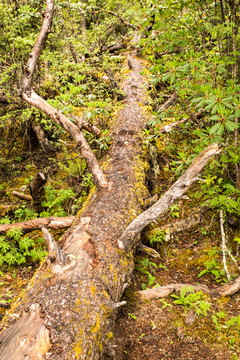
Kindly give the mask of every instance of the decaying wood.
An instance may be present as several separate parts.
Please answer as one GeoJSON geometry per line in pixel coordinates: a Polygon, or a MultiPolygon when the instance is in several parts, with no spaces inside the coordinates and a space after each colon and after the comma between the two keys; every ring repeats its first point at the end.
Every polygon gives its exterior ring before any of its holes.
{"type": "Polygon", "coordinates": [[[25,101],[26,101],[31,105],[37,108],[48,116],[51,120],[64,128],[72,137],[77,144],[93,176],[93,180],[99,188],[106,188],[108,184],[97,160],[91,149],[79,128],[58,110],[54,108],[45,100],[36,94],[32,88],[32,79],[35,68],[51,27],[54,5],[54,0],[47,0],[46,5],[46,9],[41,29],[26,66],[22,82],[22,87],[19,93],[25,101]]]}
{"type": "Polygon", "coordinates": [[[14,228],[21,228],[23,233],[32,232],[30,231],[38,230],[44,227],[45,228],[53,229],[57,230],[66,228],[70,227],[75,219],[75,217],[73,216],[70,216],[66,217],[54,217],[40,218],[29,220],[22,222],[11,224],[6,224],[0,225],[0,234],[5,234],[10,230],[14,228]]]}
{"type": "Polygon", "coordinates": [[[224,211],[220,210],[220,225],[222,240],[222,248],[223,260],[223,264],[225,272],[226,275],[228,280],[230,280],[230,275],[227,266],[226,258],[227,252],[226,237],[224,229],[224,225],[223,212],[224,211]]]}
{"type": "Polygon", "coordinates": [[[156,299],[165,297],[169,296],[172,292],[176,291],[180,291],[184,287],[191,287],[195,291],[201,291],[206,294],[213,296],[230,296],[236,293],[240,288],[240,275],[234,279],[223,285],[212,289],[205,285],[201,284],[196,285],[192,284],[174,284],[157,287],[150,289],[139,291],[137,292],[141,298],[141,299],[146,300],[156,299]]]}
{"type": "Polygon", "coordinates": [[[13,191],[13,196],[15,196],[22,200],[28,201],[32,201],[32,197],[23,193],[21,193],[17,191],[13,191]]]}
{"type": "Polygon", "coordinates": [[[100,51],[103,52],[107,52],[107,51],[111,53],[115,53],[114,52],[119,50],[124,49],[126,48],[126,44],[122,43],[124,42],[119,42],[119,43],[111,45],[106,45],[102,47],[100,51]]]}
{"type": "Polygon", "coordinates": [[[168,100],[163,104],[160,107],[158,111],[163,111],[167,109],[170,105],[172,105],[177,98],[177,94],[175,93],[173,94],[172,94],[168,100]]]}
{"type": "Polygon", "coordinates": [[[41,306],[38,304],[32,304],[27,310],[22,312],[22,314],[18,317],[18,321],[15,320],[17,319],[13,314],[12,319],[13,324],[10,331],[6,331],[1,339],[0,348],[1,349],[0,358],[2,360],[20,360],[24,359],[35,360],[42,360],[44,355],[46,354],[51,345],[49,331],[44,324],[44,320],[41,316],[41,306]],[[21,338],[19,338],[19,330],[21,330],[21,338]]]}
{"type": "Polygon", "coordinates": [[[154,249],[147,246],[141,243],[140,242],[139,249],[139,250],[147,255],[152,257],[155,258],[160,258],[160,254],[154,249]]]}
{"type": "Polygon", "coordinates": [[[48,252],[48,259],[50,260],[50,264],[49,266],[52,272],[59,272],[58,266],[64,266],[67,262],[67,257],[65,253],[59,247],[51,234],[47,229],[43,227],[42,230],[44,239],[46,243],[48,252]]]}
{"type": "MultiPolygon", "coordinates": [[[[202,115],[202,111],[200,111],[195,114],[191,114],[188,118],[183,119],[176,122],[165,125],[160,127],[158,131],[160,132],[158,133],[166,133],[170,132],[173,128],[178,126],[188,121],[195,120],[197,120],[202,115]]],[[[167,102],[164,104],[165,105],[167,102]]],[[[170,102],[170,99],[169,100],[170,102]]]]}
{"type": "Polygon", "coordinates": [[[188,121],[190,119],[184,119],[177,121],[178,122],[170,123],[168,124],[160,127],[158,131],[163,134],[166,133],[170,132],[173,128],[188,121]]]}
{"type": "Polygon", "coordinates": [[[114,337],[112,337],[112,329],[116,316],[118,307],[123,304],[120,299],[123,292],[130,280],[130,276],[134,266],[132,252],[123,252],[118,249],[117,240],[131,219],[138,215],[141,211],[142,200],[150,196],[145,186],[145,165],[144,160],[146,156],[143,149],[140,135],[149,119],[143,109],[142,101],[147,96],[145,87],[146,79],[139,72],[144,70],[140,60],[132,57],[133,69],[128,73],[122,89],[126,95],[124,105],[119,109],[114,121],[110,125],[111,146],[105,161],[105,169],[109,182],[109,187],[103,190],[95,189],[82,210],[78,215],[74,223],[58,243],[70,263],[51,267],[48,259],[42,264],[22,296],[18,299],[1,324],[0,343],[0,354],[4,353],[4,359],[11,359],[12,354],[16,354],[15,359],[22,359],[27,353],[29,360],[42,359],[46,358],[50,360],[79,359],[97,360],[114,356],[114,337]],[[36,348],[40,340],[46,343],[46,349],[35,356],[31,353],[31,349],[36,348]],[[26,334],[25,324],[28,320],[31,316],[31,324],[28,322],[29,338],[26,334]],[[32,306],[40,310],[32,318],[31,312],[32,306]],[[24,342],[21,348],[21,338],[24,342]]]}
{"type": "Polygon", "coordinates": [[[141,214],[135,219],[132,222],[126,229],[118,241],[119,248],[123,250],[128,251],[132,243],[134,238],[149,224],[156,221],[161,215],[165,213],[174,201],[179,198],[187,191],[194,181],[198,180],[198,175],[202,169],[213,156],[219,153],[219,148],[217,143],[210,145],[201,152],[194,160],[187,170],[157,202],[147,210],[141,214]]]}
{"type": "Polygon", "coordinates": [[[30,194],[31,194],[33,200],[33,204],[37,212],[39,213],[43,211],[42,201],[44,200],[45,194],[44,186],[47,180],[47,175],[45,172],[39,171],[33,178],[30,184],[29,185],[30,194]]]}
{"type": "Polygon", "coordinates": [[[32,128],[36,136],[43,151],[47,153],[50,152],[54,152],[55,150],[54,146],[51,144],[45,134],[40,125],[33,125],[32,128]]]}
{"type": "MultiPolygon", "coordinates": [[[[112,332],[112,326],[116,318],[117,308],[124,304],[120,300],[122,293],[128,284],[134,267],[133,254],[138,242],[138,235],[141,230],[141,226],[134,230],[134,239],[132,236],[130,249],[120,235],[128,223],[142,211],[141,204],[143,199],[149,197],[145,184],[145,157],[141,134],[148,120],[143,109],[143,100],[147,96],[145,87],[146,79],[140,73],[143,69],[141,62],[132,55],[129,59],[133,65],[123,85],[123,90],[126,95],[124,105],[116,115],[115,121],[110,126],[111,146],[104,163],[109,185],[103,190],[101,186],[93,191],[72,226],[64,235],[59,243],[69,263],[63,264],[49,265],[49,256],[42,264],[24,292],[16,301],[1,324],[0,343],[0,352],[2,359],[57,360],[69,359],[96,360],[107,358],[114,358],[114,338],[112,332]],[[127,251],[120,251],[117,239],[121,239],[127,251]]],[[[205,150],[200,156],[174,186],[176,196],[170,190],[171,200],[166,196],[167,205],[185,191],[209,158],[217,152],[218,148],[216,144],[205,150]]],[[[50,107],[29,88],[21,94],[29,103],[37,104],[64,126],[75,130],[76,126],[64,118],[62,114],[50,107]]],[[[54,241],[50,237],[49,246],[54,248],[54,241]]]]}

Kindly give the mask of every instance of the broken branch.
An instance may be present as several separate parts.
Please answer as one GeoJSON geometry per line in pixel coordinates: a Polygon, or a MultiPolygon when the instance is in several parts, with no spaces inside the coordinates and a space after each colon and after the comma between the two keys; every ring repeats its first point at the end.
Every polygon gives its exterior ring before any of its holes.
{"type": "Polygon", "coordinates": [[[158,218],[164,214],[175,200],[179,198],[187,191],[194,181],[198,180],[198,175],[202,169],[212,157],[220,152],[217,142],[210,145],[206,148],[197,156],[189,167],[186,171],[172,186],[154,205],[134,219],[125,230],[118,241],[118,245],[121,250],[129,251],[133,242],[133,240],[146,226],[152,222],[155,222],[158,218]]]}
{"type": "Polygon", "coordinates": [[[70,227],[75,219],[75,217],[73,216],[69,216],[67,217],[54,217],[40,218],[29,220],[22,222],[11,224],[6,224],[0,225],[0,234],[5,234],[10,230],[14,228],[21,228],[24,233],[30,232],[36,230],[38,230],[44,227],[47,228],[55,229],[56,230],[70,227]]]}

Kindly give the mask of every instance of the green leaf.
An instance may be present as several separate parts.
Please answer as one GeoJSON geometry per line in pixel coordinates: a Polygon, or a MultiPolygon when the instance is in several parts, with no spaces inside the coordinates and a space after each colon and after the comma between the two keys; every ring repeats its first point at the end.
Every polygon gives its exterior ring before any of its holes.
{"type": "Polygon", "coordinates": [[[237,128],[239,127],[235,124],[235,123],[228,120],[229,121],[226,121],[224,125],[225,125],[225,128],[229,131],[233,131],[237,128]]]}
{"type": "Polygon", "coordinates": [[[209,133],[212,135],[217,133],[221,125],[221,123],[216,123],[218,124],[213,125],[210,130],[209,133]]]}

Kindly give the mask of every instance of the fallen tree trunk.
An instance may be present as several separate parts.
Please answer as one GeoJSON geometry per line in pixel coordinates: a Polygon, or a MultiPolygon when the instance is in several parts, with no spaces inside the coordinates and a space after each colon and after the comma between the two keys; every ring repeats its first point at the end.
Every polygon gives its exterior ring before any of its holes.
{"type": "Polygon", "coordinates": [[[0,225],[0,234],[5,234],[10,230],[14,228],[21,228],[24,234],[25,233],[30,232],[32,231],[41,229],[43,227],[56,230],[70,227],[75,219],[75,216],[69,216],[67,217],[54,217],[40,218],[29,220],[22,222],[11,224],[6,224],[0,225]]]}
{"type": "MultiPolygon", "coordinates": [[[[142,199],[149,197],[145,184],[145,156],[140,135],[148,119],[144,113],[142,101],[146,101],[145,78],[138,73],[143,69],[140,60],[130,56],[132,67],[125,81],[123,90],[126,95],[123,108],[119,110],[115,120],[111,125],[110,134],[112,141],[111,147],[103,165],[109,186],[103,189],[101,186],[93,191],[84,207],[80,212],[71,228],[65,233],[60,242],[61,251],[48,232],[44,230],[50,253],[37,272],[22,296],[18,299],[1,324],[0,343],[0,360],[20,360],[24,359],[35,360],[48,359],[52,360],[81,359],[95,360],[114,357],[114,337],[111,329],[115,320],[118,307],[122,305],[120,298],[129,281],[133,266],[133,254],[138,243],[140,228],[131,239],[131,246],[126,253],[118,248],[118,240],[126,227],[141,211],[142,199]]],[[[33,104],[37,96],[31,88],[29,94],[26,90],[23,97],[33,104]]],[[[184,181],[184,193],[191,183],[184,181]]],[[[61,123],[62,117],[54,112],[54,114],[61,123]]],[[[212,151],[211,156],[218,150],[215,145],[215,151],[212,151]]]]}
{"type": "Polygon", "coordinates": [[[144,155],[141,149],[141,139],[139,135],[148,120],[142,109],[141,99],[146,99],[145,89],[143,85],[146,81],[138,72],[143,69],[139,60],[132,58],[133,68],[126,79],[123,90],[126,94],[125,105],[119,112],[110,131],[113,143],[103,166],[110,186],[103,190],[95,189],[84,208],[79,214],[73,226],[66,232],[61,241],[62,249],[66,255],[66,264],[59,263],[52,257],[44,262],[21,297],[16,302],[1,325],[0,346],[0,359],[44,359],[89,359],[96,360],[102,358],[106,354],[113,356],[114,344],[112,329],[122,293],[129,282],[129,277],[133,268],[133,254],[120,251],[117,246],[117,240],[126,226],[141,210],[142,199],[150,196],[144,184],[145,180],[145,172],[144,155]],[[132,91],[133,86],[137,89],[132,91]]]}

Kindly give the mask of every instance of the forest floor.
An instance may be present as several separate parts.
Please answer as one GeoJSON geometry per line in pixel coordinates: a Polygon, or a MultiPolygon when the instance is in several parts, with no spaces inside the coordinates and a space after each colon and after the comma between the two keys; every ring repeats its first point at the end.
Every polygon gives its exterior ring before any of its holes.
{"type": "MultiPolygon", "coordinates": [[[[155,281],[150,287],[175,283],[199,284],[205,284],[212,288],[221,284],[224,276],[221,270],[220,239],[221,235],[217,228],[218,224],[216,219],[216,230],[213,234],[215,239],[203,235],[203,228],[196,228],[188,232],[179,233],[167,243],[160,245],[159,250],[162,257],[158,260],[154,259],[146,260],[146,256],[137,253],[136,260],[136,269],[133,275],[132,284],[126,292],[124,299],[128,302],[119,312],[116,328],[117,348],[116,346],[117,360],[171,360],[175,359],[182,360],[188,360],[217,359],[221,360],[240,359],[239,342],[240,338],[239,333],[240,325],[229,325],[231,320],[239,316],[240,306],[240,295],[236,294],[230,297],[212,298],[205,295],[202,299],[205,303],[209,303],[209,309],[206,313],[200,309],[200,304],[198,300],[193,298],[188,303],[182,304],[173,303],[176,299],[180,298],[180,294],[175,293],[166,298],[147,301],[141,301],[136,295],[136,291],[147,287],[151,278],[155,281]],[[216,271],[212,270],[198,278],[200,272],[209,263],[213,262],[213,253],[216,258],[216,253],[220,254],[214,266],[216,271]]],[[[211,219],[212,214],[208,214],[205,219],[206,223],[211,219]]]]}

